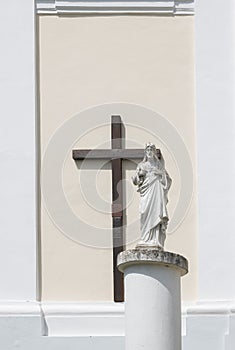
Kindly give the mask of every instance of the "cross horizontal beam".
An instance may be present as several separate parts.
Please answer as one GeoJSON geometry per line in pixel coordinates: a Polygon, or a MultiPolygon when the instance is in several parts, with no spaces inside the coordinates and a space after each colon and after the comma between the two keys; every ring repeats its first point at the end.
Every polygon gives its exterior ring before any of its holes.
{"type": "Polygon", "coordinates": [[[97,149],[95,150],[73,150],[73,158],[74,160],[95,159],[125,159],[139,159],[143,158],[144,154],[144,150],[142,149],[97,149]]]}
{"type": "MultiPolygon", "coordinates": [[[[129,159],[143,159],[144,157],[144,150],[142,149],[98,149],[94,150],[85,149],[81,150],[73,150],[73,158],[74,160],[95,159],[129,159]]],[[[161,150],[157,150],[157,154],[160,159],[161,154],[160,151],[161,150]]]]}

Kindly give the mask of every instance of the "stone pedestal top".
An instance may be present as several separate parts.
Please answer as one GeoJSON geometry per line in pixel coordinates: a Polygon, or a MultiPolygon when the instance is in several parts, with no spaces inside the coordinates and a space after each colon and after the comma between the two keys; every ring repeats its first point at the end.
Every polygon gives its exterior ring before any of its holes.
{"type": "Polygon", "coordinates": [[[181,276],[182,276],[188,273],[188,262],[186,258],[178,254],[166,251],[162,251],[157,249],[147,248],[138,248],[134,249],[128,250],[119,253],[117,260],[117,266],[120,271],[124,272],[125,268],[132,265],[149,264],[163,265],[163,266],[175,268],[180,270],[181,276]]]}

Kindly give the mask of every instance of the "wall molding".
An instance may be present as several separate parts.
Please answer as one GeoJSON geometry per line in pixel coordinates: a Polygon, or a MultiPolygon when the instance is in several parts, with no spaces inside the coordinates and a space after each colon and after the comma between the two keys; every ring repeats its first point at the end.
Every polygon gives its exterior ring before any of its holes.
{"type": "MultiPolygon", "coordinates": [[[[87,303],[79,302],[30,302],[26,301],[18,302],[0,302],[0,318],[7,317],[11,319],[20,318],[37,317],[40,321],[42,336],[57,337],[83,337],[87,338],[92,337],[124,337],[124,303],[102,302],[87,303]]],[[[225,336],[235,340],[235,301],[215,301],[211,302],[191,302],[182,304],[182,335],[186,340],[186,337],[194,337],[193,327],[197,327],[200,332],[204,332],[203,327],[203,323],[208,322],[213,326],[218,327],[218,317],[226,329],[225,336]]]]}
{"type": "Polygon", "coordinates": [[[37,14],[51,15],[96,14],[126,14],[130,13],[137,14],[155,14],[178,15],[194,15],[194,0],[162,0],[138,1],[140,0],[132,1],[93,1],[89,0],[85,1],[67,0],[36,0],[37,14]]]}
{"type": "Polygon", "coordinates": [[[40,316],[41,312],[40,303],[39,303],[35,301],[1,301],[0,304],[0,317],[8,317],[14,316],[18,317],[33,316],[40,316]]]}
{"type": "Polygon", "coordinates": [[[228,315],[235,314],[235,301],[204,301],[206,302],[185,303],[183,303],[182,308],[182,315],[188,316],[192,316],[196,315],[201,316],[206,315],[204,316],[223,315],[228,315]]]}
{"type": "Polygon", "coordinates": [[[43,312],[44,320],[44,324],[46,324],[47,334],[49,336],[83,336],[124,336],[124,303],[104,302],[96,303],[42,303],[41,308],[43,312]]]}
{"type": "MultiPolygon", "coordinates": [[[[52,348],[60,350],[69,348],[72,349],[102,350],[112,348],[112,350],[124,350],[124,304],[115,304],[111,302],[93,303],[69,303],[65,302],[61,303],[57,302],[43,303],[29,301],[16,302],[2,301],[0,304],[0,334],[1,338],[0,345],[1,349],[12,349],[18,347],[25,350],[38,349],[51,350],[52,348]]],[[[182,312],[182,337],[183,349],[188,350],[196,349],[205,350],[211,349],[216,350],[234,350],[235,336],[235,300],[233,301],[194,303],[183,303],[182,312]]]]}
{"type": "MultiPolygon", "coordinates": [[[[120,337],[124,337],[124,303],[104,302],[95,302],[91,303],[81,302],[30,302],[26,301],[18,302],[7,302],[0,302],[0,317],[23,318],[33,316],[39,317],[41,321],[41,334],[45,336],[70,337],[101,337],[99,336],[108,337],[113,336],[120,337]]],[[[231,319],[235,322],[235,301],[215,301],[211,302],[191,302],[182,304],[182,336],[186,336],[191,323],[198,319],[199,328],[202,320],[211,319],[221,317],[229,324],[231,319]]]]}

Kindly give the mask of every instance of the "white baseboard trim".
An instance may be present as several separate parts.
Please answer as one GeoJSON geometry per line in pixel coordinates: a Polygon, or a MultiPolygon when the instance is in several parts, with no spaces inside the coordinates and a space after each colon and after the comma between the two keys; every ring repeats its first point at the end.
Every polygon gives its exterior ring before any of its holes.
{"type": "MultiPolygon", "coordinates": [[[[41,319],[42,329],[42,335],[54,337],[81,337],[102,336],[106,337],[113,336],[121,337],[124,336],[124,303],[102,302],[87,303],[69,302],[30,302],[22,301],[15,302],[8,301],[4,302],[0,302],[0,317],[18,317],[36,316],[41,319]]],[[[182,308],[182,335],[186,337],[188,325],[194,319],[198,319],[200,324],[202,318],[213,317],[221,317],[225,319],[231,319],[235,320],[235,301],[205,301],[207,302],[183,303],[182,308]]]]}
{"type": "Polygon", "coordinates": [[[199,315],[224,315],[235,314],[235,302],[233,301],[199,301],[201,302],[189,303],[184,303],[182,306],[182,315],[188,316],[199,315]]]}
{"type": "Polygon", "coordinates": [[[37,14],[55,14],[59,15],[78,14],[129,14],[127,13],[140,14],[156,14],[179,15],[194,15],[194,0],[169,0],[129,1],[95,1],[87,0],[89,1],[63,0],[36,0],[37,14]]]}
{"type": "Polygon", "coordinates": [[[103,303],[42,303],[41,306],[45,318],[45,322],[47,326],[47,335],[52,336],[124,336],[124,303],[119,303],[105,302],[103,303]]]}
{"type": "Polygon", "coordinates": [[[37,316],[41,316],[41,310],[40,303],[35,301],[0,301],[0,317],[16,317],[37,316]]]}

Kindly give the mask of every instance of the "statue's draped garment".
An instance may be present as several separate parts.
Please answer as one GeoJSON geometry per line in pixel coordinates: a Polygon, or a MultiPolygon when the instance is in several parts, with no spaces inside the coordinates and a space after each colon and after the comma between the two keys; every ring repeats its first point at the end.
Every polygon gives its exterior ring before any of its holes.
{"type": "Polygon", "coordinates": [[[168,174],[164,169],[163,175],[156,175],[153,169],[149,168],[147,163],[140,163],[138,171],[142,168],[146,174],[143,183],[139,187],[140,197],[141,233],[141,240],[147,242],[153,242],[158,237],[155,237],[155,230],[159,224],[163,223],[168,221],[168,214],[166,206],[168,201],[167,194],[168,194],[168,190],[171,184],[171,180],[168,174]]]}

